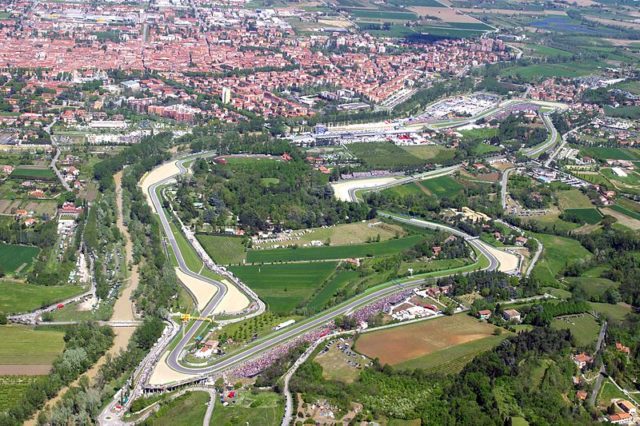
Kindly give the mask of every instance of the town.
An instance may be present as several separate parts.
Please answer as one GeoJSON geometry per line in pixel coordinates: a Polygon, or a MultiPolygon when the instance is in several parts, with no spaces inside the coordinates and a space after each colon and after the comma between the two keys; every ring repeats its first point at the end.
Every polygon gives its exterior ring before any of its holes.
{"type": "Polygon", "coordinates": [[[429,0],[307,0],[8,1],[0,5],[0,340],[0,424],[203,425],[586,424],[639,424],[640,318],[640,32],[638,5],[622,0],[573,2],[429,0]]]}

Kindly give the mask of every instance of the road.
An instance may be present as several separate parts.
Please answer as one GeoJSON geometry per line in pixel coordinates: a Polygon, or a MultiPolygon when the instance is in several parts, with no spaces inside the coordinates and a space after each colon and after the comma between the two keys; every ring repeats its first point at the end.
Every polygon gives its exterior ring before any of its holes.
{"type": "Polygon", "coordinates": [[[72,191],[72,189],[66,181],[57,167],[57,162],[59,158],[61,152],[55,139],[51,134],[51,129],[58,119],[54,119],[51,123],[43,128],[44,131],[49,134],[52,146],[55,148],[56,152],[54,156],[51,161],[50,166],[53,170],[58,178],[60,182],[66,191],[72,191]]]}
{"type": "Polygon", "coordinates": [[[548,159],[544,162],[545,167],[549,167],[549,166],[553,160],[554,161],[557,156],[567,143],[567,139],[569,135],[576,132],[585,126],[586,125],[582,125],[571,130],[563,135],[562,136],[561,142],[557,147],[550,155],[548,159]]]}
{"type": "Polygon", "coordinates": [[[506,210],[507,206],[506,199],[507,195],[508,183],[508,177],[510,172],[514,170],[514,168],[508,168],[510,169],[505,169],[502,175],[501,180],[501,196],[502,210],[506,210]]]}
{"type": "Polygon", "coordinates": [[[548,139],[543,143],[535,147],[525,150],[524,149],[524,154],[531,157],[537,157],[545,151],[550,148],[557,143],[558,137],[558,133],[550,118],[548,113],[542,114],[542,119],[544,124],[547,129],[551,133],[548,139]]]}
{"type": "MultiPolygon", "coordinates": [[[[589,400],[590,405],[595,406],[596,400],[601,388],[604,379],[606,375],[606,368],[604,362],[603,362],[600,368],[598,376],[595,383],[591,394],[589,400]]],[[[607,321],[604,321],[601,328],[597,341],[595,351],[593,355],[595,357],[601,349],[605,338],[608,325],[607,321]]]]}
{"type": "Polygon", "coordinates": [[[207,409],[205,415],[203,419],[203,426],[208,426],[211,424],[211,420],[216,402],[216,393],[214,389],[206,388],[196,388],[193,390],[200,390],[208,392],[210,396],[210,399],[207,405],[207,409]]]}

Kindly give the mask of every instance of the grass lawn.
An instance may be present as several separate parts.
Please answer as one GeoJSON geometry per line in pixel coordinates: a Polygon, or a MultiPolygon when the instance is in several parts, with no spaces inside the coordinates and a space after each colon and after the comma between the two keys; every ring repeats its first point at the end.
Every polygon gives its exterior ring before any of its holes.
{"type": "Polygon", "coordinates": [[[187,240],[182,233],[174,223],[170,223],[171,228],[177,243],[184,258],[186,264],[191,271],[198,272],[202,268],[203,264],[199,257],[193,248],[187,240]]]}
{"type": "Polygon", "coordinates": [[[456,150],[447,148],[442,146],[436,145],[419,145],[417,146],[404,146],[401,148],[409,153],[414,156],[424,160],[429,160],[430,162],[437,163],[452,159],[453,159],[456,150]]]}
{"type": "Polygon", "coordinates": [[[609,406],[612,399],[617,398],[627,399],[626,395],[622,392],[607,378],[603,383],[597,398],[597,402],[600,407],[609,406]]]}
{"type": "Polygon", "coordinates": [[[625,304],[619,303],[615,305],[605,303],[601,303],[589,302],[592,307],[595,311],[608,318],[619,321],[623,320],[631,311],[631,307],[625,304]]]}
{"type": "Polygon", "coordinates": [[[40,248],[33,246],[29,246],[9,244],[0,244],[0,264],[4,270],[5,273],[12,274],[18,270],[23,271],[27,270],[32,263],[34,258],[38,255],[40,248]]]}
{"type": "Polygon", "coordinates": [[[323,378],[326,380],[330,380],[339,381],[345,383],[353,383],[358,377],[361,370],[348,364],[348,361],[362,362],[367,360],[359,359],[354,359],[349,357],[338,348],[338,341],[333,341],[328,351],[318,354],[313,360],[323,367],[323,378]]]}
{"type": "Polygon", "coordinates": [[[417,196],[422,195],[426,195],[424,188],[422,188],[418,182],[411,182],[406,184],[405,184],[388,188],[382,191],[384,195],[394,195],[398,197],[404,197],[412,195],[417,196]]]}
{"type": "Polygon", "coordinates": [[[217,401],[213,413],[211,421],[211,425],[220,426],[245,425],[274,425],[279,424],[284,413],[284,403],[281,395],[274,392],[259,392],[255,394],[249,391],[241,390],[236,398],[236,403],[231,403],[225,407],[217,401]]]}
{"type": "Polygon", "coordinates": [[[432,369],[439,368],[439,371],[457,371],[477,354],[492,347],[509,334],[505,332],[502,336],[494,336],[493,332],[496,327],[463,314],[428,320],[368,333],[363,333],[356,342],[355,348],[359,352],[371,358],[379,358],[381,363],[404,368],[419,368],[432,369]]]}
{"type": "Polygon", "coordinates": [[[41,307],[50,305],[59,301],[64,300],[80,293],[84,290],[82,287],[73,285],[55,286],[44,286],[25,284],[7,281],[0,281],[0,311],[9,314],[27,312],[34,310],[41,307]]]}
{"type": "Polygon", "coordinates": [[[189,426],[201,424],[204,418],[206,412],[207,404],[210,399],[209,394],[205,392],[198,391],[196,392],[190,392],[162,405],[158,412],[150,417],[150,424],[157,426],[189,426]]]}
{"type": "Polygon", "coordinates": [[[488,128],[477,128],[473,129],[461,130],[460,132],[465,139],[476,140],[486,140],[498,135],[498,128],[486,127],[488,128]]]}
{"type": "Polygon", "coordinates": [[[565,221],[559,218],[559,213],[555,212],[552,212],[545,215],[538,216],[534,216],[529,218],[524,218],[525,220],[538,223],[542,227],[550,230],[554,228],[561,231],[570,231],[578,228],[581,225],[571,222],[565,221]]]}
{"type": "Polygon", "coordinates": [[[575,338],[577,346],[585,347],[595,344],[600,330],[600,326],[592,315],[586,314],[577,317],[555,318],[550,325],[555,329],[569,329],[575,338]]]}
{"type": "Polygon", "coordinates": [[[392,143],[382,142],[376,142],[374,143],[357,143],[347,145],[347,149],[355,156],[364,162],[366,166],[372,169],[388,169],[400,168],[406,166],[420,166],[427,162],[411,154],[408,151],[397,146],[392,143]]]}
{"type": "Polygon", "coordinates": [[[579,277],[566,277],[567,282],[576,287],[581,289],[589,297],[601,297],[609,288],[618,288],[620,284],[605,278],[579,277]]]}
{"type": "Polygon", "coordinates": [[[554,284],[556,281],[556,276],[569,262],[576,261],[580,259],[587,259],[591,257],[591,253],[577,241],[569,238],[546,234],[534,234],[544,246],[542,257],[533,269],[533,276],[540,280],[542,284],[554,284]]]}
{"type": "Polygon", "coordinates": [[[420,185],[428,190],[428,191],[437,196],[453,195],[461,191],[463,187],[459,182],[448,176],[441,176],[434,178],[421,181],[420,185]]]}
{"type": "Polygon", "coordinates": [[[278,314],[287,314],[297,306],[309,299],[316,289],[327,279],[337,266],[337,262],[317,262],[315,263],[304,263],[252,266],[244,266],[230,267],[231,271],[256,292],[269,306],[270,310],[278,314]]]}
{"type": "Polygon", "coordinates": [[[474,154],[478,155],[482,155],[495,152],[499,152],[502,151],[502,148],[484,143],[479,143],[474,149],[474,154]]]}
{"type": "Polygon", "coordinates": [[[216,263],[224,265],[235,264],[241,263],[245,257],[245,248],[242,242],[242,238],[230,236],[209,235],[203,234],[197,234],[196,237],[206,251],[216,263]]]}
{"type": "Polygon", "coordinates": [[[573,189],[569,190],[565,190],[557,191],[556,194],[558,201],[559,206],[561,210],[574,208],[575,209],[592,208],[593,206],[589,198],[585,195],[578,189],[573,189]]]}
{"type": "Polygon", "coordinates": [[[55,357],[63,351],[64,347],[64,332],[23,326],[6,325],[0,327],[0,339],[3,343],[0,346],[0,364],[31,365],[46,365],[51,364],[55,357]]]}
{"type": "Polygon", "coordinates": [[[247,263],[253,263],[289,262],[298,261],[329,260],[351,258],[356,258],[369,257],[388,254],[393,254],[411,247],[421,241],[423,237],[420,235],[412,235],[407,237],[379,242],[364,244],[358,244],[343,246],[328,246],[301,248],[289,248],[262,250],[250,250],[247,254],[247,263]]]}

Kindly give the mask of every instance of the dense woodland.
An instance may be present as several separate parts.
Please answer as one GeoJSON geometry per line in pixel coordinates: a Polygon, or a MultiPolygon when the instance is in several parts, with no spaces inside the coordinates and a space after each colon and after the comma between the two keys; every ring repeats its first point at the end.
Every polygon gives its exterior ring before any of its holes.
{"type": "Polygon", "coordinates": [[[571,346],[571,335],[565,331],[556,331],[546,328],[538,328],[509,338],[493,350],[478,356],[457,375],[443,376],[420,371],[399,371],[375,362],[372,368],[365,369],[353,384],[323,380],[321,366],[313,361],[308,361],[302,365],[292,379],[291,387],[294,392],[301,392],[305,401],[312,401],[318,398],[324,398],[344,412],[350,408],[352,401],[364,404],[364,410],[356,416],[357,420],[370,420],[388,417],[408,420],[420,419],[423,424],[438,425],[470,424],[477,425],[502,425],[507,423],[512,416],[525,416],[533,424],[591,424],[591,418],[584,409],[574,410],[563,395],[571,394],[572,384],[571,380],[575,367],[568,357],[571,346]],[[532,373],[541,362],[546,362],[548,366],[546,373],[539,378],[532,373]],[[498,394],[501,401],[508,401],[508,405],[498,402],[498,394]]]}
{"type": "Polygon", "coordinates": [[[237,216],[239,225],[247,231],[254,232],[272,229],[297,229],[332,225],[338,223],[358,221],[366,218],[370,210],[363,205],[343,202],[335,199],[326,175],[313,170],[295,151],[290,162],[277,159],[255,159],[229,158],[228,164],[222,164],[200,160],[194,164],[194,177],[183,181],[177,190],[176,199],[180,207],[183,218],[188,220],[195,219],[220,227],[230,223],[229,218],[237,216]],[[198,201],[206,205],[199,212],[193,204],[198,201]]]}
{"type": "Polygon", "coordinates": [[[491,143],[496,145],[500,144],[506,146],[510,151],[514,152],[524,147],[532,147],[545,141],[547,137],[547,129],[542,125],[533,125],[527,122],[523,114],[511,114],[498,123],[497,121],[491,124],[498,124],[498,134],[491,139],[491,143]]]}

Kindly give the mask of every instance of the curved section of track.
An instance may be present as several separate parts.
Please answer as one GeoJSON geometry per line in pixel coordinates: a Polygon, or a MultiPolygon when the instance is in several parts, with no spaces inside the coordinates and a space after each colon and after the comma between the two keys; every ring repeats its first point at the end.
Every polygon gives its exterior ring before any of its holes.
{"type": "MultiPolygon", "coordinates": [[[[172,175],[150,185],[148,190],[151,203],[153,208],[158,215],[165,236],[173,251],[177,261],[179,269],[185,274],[199,280],[211,285],[216,288],[216,292],[200,314],[203,318],[211,316],[227,294],[228,290],[226,285],[219,281],[209,278],[189,269],[171,228],[169,220],[158,196],[157,189],[162,186],[166,185],[175,180],[178,175],[186,174],[188,170],[184,165],[184,163],[198,157],[201,158],[213,156],[213,152],[197,156],[184,158],[176,161],[176,165],[179,171],[177,175],[172,175]]],[[[168,364],[173,368],[173,366],[179,366],[178,360],[184,348],[194,337],[203,321],[196,321],[193,326],[186,330],[175,349],[171,351],[167,359],[168,364]]],[[[255,300],[263,309],[265,305],[259,300],[255,300]]],[[[180,371],[177,367],[173,369],[180,371]]]]}
{"type": "MultiPolygon", "coordinates": [[[[213,365],[202,367],[190,367],[180,364],[179,359],[186,346],[196,334],[199,328],[199,322],[195,323],[184,335],[170,353],[166,359],[168,366],[175,371],[189,375],[203,375],[222,372],[269,349],[289,340],[328,323],[338,316],[347,314],[378,299],[388,296],[401,290],[414,287],[424,282],[423,278],[390,285],[345,302],[337,307],[319,314],[305,321],[290,327],[274,335],[270,335],[258,340],[250,347],[221,359],[213,365]]],[[[171,229],[170,224],[157,193],[158,188],[169,183],[175,179],[177,175],[173,175],[153,184],[149,187],[149,195],[155,211],[159,215],[162,227],[170,244],[173,249],[180,268],[184,273],[207,282],[216,287],[218,291],[200,315],[206,316],[211,314],[224,297],[227,291],[226,286],[221,282],[199,275],[188,268],[171,229]]],[[[437,224],[416,219],[410,219],[392,215],[394,220],[403,221],[421,227],[442,230],[463,238],[489,260],[489,265],[483,270],[496,270],[499,266],[499,260],[477,240],[465,233],[445,225],[437,224]]],[[[188,172],[183,163],[195,158],[215,155],[210,153],[185,158],[176,162],[180,175],[188,172]]]]}

